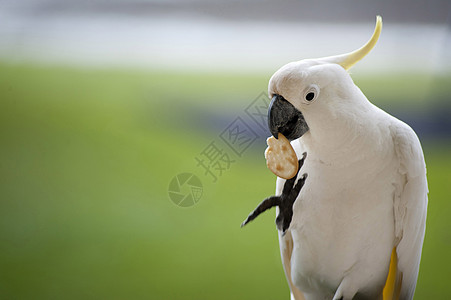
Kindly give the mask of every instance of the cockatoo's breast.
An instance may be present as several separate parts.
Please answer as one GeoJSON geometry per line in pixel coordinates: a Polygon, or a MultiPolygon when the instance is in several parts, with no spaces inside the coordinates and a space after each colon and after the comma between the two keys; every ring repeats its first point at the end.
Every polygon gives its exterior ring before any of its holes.
{"type": "Polygon", "coordinates": [[[394,149],[391,138],[380,135],[390,135],[388,130],[376,128],[370,136],[355,139],[343,149],[336,149],[328,155],[327,151],[315,150],[315,145],[309,144],[308,136],[300,139],[299,145],[294,145],[298,155],[307,150],[308,155],[300,174],[308,173],[308,178],[300,194],[293,207],[293,217],[290,230],[293,237],[292,274],[293,283],[304,291],[329,289],[332,295],[346,274],[352,271],[361,274],[361,285],[373,288],[382,287],[387,275],[394,237],[393,200],[397,162],[393,153],[394,149]],[[384,141],[383,145],[377,141],[384,141]]]}

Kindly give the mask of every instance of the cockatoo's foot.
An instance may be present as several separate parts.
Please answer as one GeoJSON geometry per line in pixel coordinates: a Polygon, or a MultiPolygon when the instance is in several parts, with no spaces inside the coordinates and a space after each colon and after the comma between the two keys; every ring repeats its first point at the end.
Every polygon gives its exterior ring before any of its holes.
{"type": "Polygon", "coordinates": [[[300,170],[308,153],[304,152],[302,158],[298,161],[299,165],[298,172],[293,178],[286,180],[283,189],[281,196],[272,196],[267,198],[260,203],[253,212],[251,212],[245,221],[241,225],[241,227],[245,226],[248,223],[253,220],[262,213],[267,210],[275,206],[279,206],[279,214],[276,219],[276,225],[278,229],[282,231],[282,234],[284,234],[288,228],[291,222],[293,213],[293,205],[299,194],[304,184],[308,174],[303,174],[295,184],[297,178],[300,170]]]}
{"type": "Polygon", "coordinates": [[[276,219],[276,225],[278,229],[282,231],[284,235],[291,222],[293,214],[293,205],[299,194],[301,189],[303,186],[307,177],[307,174],[303,174],[299,179],[295,186],[294,182],[297,176],[296,176],[288,181],[294,180],[290,184],[292,188],[286,190],[287,182],[285,183],[282,195],[281,196],[281,203],[279,206],[279,214],[276,219]]]}

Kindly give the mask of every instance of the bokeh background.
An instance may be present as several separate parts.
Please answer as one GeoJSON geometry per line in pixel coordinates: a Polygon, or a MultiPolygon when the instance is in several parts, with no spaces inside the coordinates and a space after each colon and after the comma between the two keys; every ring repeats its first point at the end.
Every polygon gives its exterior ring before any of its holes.
{"type": "MultiPolygon", "coordinates": [[[[274,212],[268,212],[241,230],[239,224],[263,198],[273,194],[275,177],[266,168],[263,152],[268,131],[260,126],[258,112],[265,104],[267,83],[272,73],[285,63],[296,60],[344,53],[360,47],[371,35],[377,13],[383,16],[384,26],[379,43],[369,56],[352,69],[354,80],[372,102],[411,125],[422,140],[427,163],[430,197],[426,237],[415,299],[443,299],[451,294],[451,259],[451,173],[451,3],[445,0],[419,1],[302,1],[136,0],[130,1],[2,0],[0,4],[0,299],[288,299],[288,289],[280,262],[274,212]],[[202,182],[202,194],[191,207],[182,207],[171,201],[168,191],[171,180],[180,173],[194,174],[202,182]],[[230,147],[231,133],[238,123],[249,134],[230,147]],[[198,162],[215,154],[216,161],[205,168],[198,162]]],[[[181,182],[180,195],[190,195],[193,189],[188,183],[181,182]]]]}

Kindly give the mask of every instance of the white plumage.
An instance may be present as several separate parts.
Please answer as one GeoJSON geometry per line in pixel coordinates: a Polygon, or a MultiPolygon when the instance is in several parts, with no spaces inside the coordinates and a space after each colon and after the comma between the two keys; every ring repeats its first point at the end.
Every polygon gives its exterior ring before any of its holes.
{"type": "MultiPolygon", "coordinates": [[[[388,275],[392,250],[397,250],[396,286],[401,289],[393,292],[391,297],[402,299],[412,299],[416,285],[424,236],[427,205],[427,193],[426,168],[420,143],[414,131],[407,125],[371,104],[352,80],[346,70],[370,51],[376,42],[381,30],[381,21],[379,16],[376,29],[371,40],[362,48],[349,54],[319,59],[304,60],[285,65],[274,74],[269,83],[269,95],[280,95],[302,113],[309,130],[291,143],[299,158],[307,151],[307,157],[298,177],[307,172],[308,178],[294,204],[292,221],[285,235],[279,234],[281,255],[293,299],[381,299],[388,275]],[[314,100],[307,100],[307,93],[314,91],[314,100]]],[[[277,182],[276,195],[280,195],[285,181],[279,178],[277,182]]]]}

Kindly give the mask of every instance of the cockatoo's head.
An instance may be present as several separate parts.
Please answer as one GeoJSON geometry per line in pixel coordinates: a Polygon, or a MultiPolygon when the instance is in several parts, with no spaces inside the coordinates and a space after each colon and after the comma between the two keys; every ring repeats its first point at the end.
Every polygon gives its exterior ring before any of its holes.
{"type": "Polygon", "coordinates": [[[268,113],[268,123],[271,133],[277,138],[280,132],[290,140],[297,139],[309,130],[321,125],[329,123],[335,119],[339,119],[345,114],[356,114],[352,110],[365,104],[366,99],[352,80],[347,71],[351,67],[368,53],[375,45],[379,37],[382,26],[382,20],[378,15],[375,29],[372,37],[362,48],[350,53],[317,59],[308,59],[290,63],[282,67],[271,77],[268,89],[269,94],[272,99],[268,113]]]}

